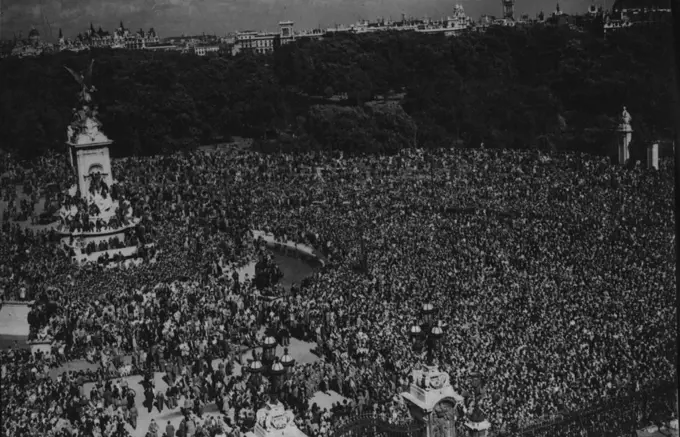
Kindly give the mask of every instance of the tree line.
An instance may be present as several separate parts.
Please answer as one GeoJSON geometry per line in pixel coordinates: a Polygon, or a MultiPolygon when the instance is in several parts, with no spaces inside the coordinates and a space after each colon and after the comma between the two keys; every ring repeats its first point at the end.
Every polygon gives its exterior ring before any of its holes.
{"type": "Polygon", "coordinates": [[[76,100],[77,86],[63,66],[82,70],[93,56],[96,60],[93,74],[103,131],[114,141],[113,156],[158,154],[193,149],[201,145],[229,141],[236,136],[255,139],[254,147],[264,151],[342,150],[348,153],[392,153],[404,147],[500,147],[574,150],[603,155],[612,154],[617,135],[613,131],[624,104],[633,116],[634,154],[642,154],[647,141],[672,136],[673,102],[669,87],[673,80],[671,26],[633,28],[602,38],[601,33],[538,25],[525,28],[493,27],[484,33],[470,33],[451,38],[410,32],[386,32],[359,35],[341,34],[318,40],[299,40],[268,55],[209,56],[203,57],[174,53],[100,49],[87,54],[69,53],[0,61],[0,135],[5,149],[29,158],[50,149],[62,150],[76,100]]]}

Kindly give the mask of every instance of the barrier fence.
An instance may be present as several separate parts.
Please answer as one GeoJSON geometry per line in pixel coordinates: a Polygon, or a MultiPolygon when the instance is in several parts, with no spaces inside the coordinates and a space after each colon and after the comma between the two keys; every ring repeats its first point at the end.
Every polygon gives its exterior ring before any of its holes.
{"type": "Polygon", "coordinates": [[[391,424],[379,417],[371,414],[366,414],[353,417],[348,422],[334,430],[330,437],[425,437],[426,433],[426,428],[422,423],[412,422],[408,424],[400,425],[391,424]]]}
{"type": "MultiPolygon", "coordinates": [[[[677,383],[673,381],[663,381],[647,389],[628,393],[576,412],[562,414],[544,422],[522,429],[503,432],[491,432],[491,435],[510,437],[610,437],[637,436],[636,430],[653,425],[660,427],[667,426],[673,418],[677,419],[677,383]]],[[[390,424],[376,415],[361,415],[352,418],[332,432],[331,437],[424,437],[426,433],[425,425],[415,422],[405,425],[390,424]]],[[[465,427],[456,426],[456,436],[466,436],[470,433],[465,427]]]]}
{"type": "Polygon", "coordinates": [[[566,413],[562,417],[513,432],[498,434],[515,437],[541,437],[604,436],[619,437],[628,435],[637,436],[636,430],[652,425],[660,426],[667,426],[672,419],[677,417],[677,383],[673,381],[663,381],[649,388],[625,394],[576,412],[566,413]]]}

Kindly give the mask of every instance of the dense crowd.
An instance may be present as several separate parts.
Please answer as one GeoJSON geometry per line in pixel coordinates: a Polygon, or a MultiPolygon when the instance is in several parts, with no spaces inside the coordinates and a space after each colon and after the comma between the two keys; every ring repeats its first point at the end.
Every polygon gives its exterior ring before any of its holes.
{"type": "MultiPolygon", "coordinates": [[[[122,194],[142,216],[159,249],[156,261],[128,269],[74,266],[52,246],[49,231],[27,231],[4,220],[0,243],[0,272],[4,297],[39,298],[32,316],[32,337],[53,339],[58,359],[133,356],[132,370],[165,369],[176,390],[168,396],[186,401],[187,422],[201,424],[201,405],[217,401],[228,420],[207,425],[213,435],[247,429],[267,390],[248,383],[247,376],[231,377],[207,365],[212,359],[234,362],[233,344],[258,344],[258,328],[265,326],[283,339],[287,333],[317,341],[321,362],[297,366],[279,396],[297,410],[301,428],[313,436],[323,436],[350,414],[374,410],[393,422],[409,419],[398,395],[409,383],[410,370],[422,359],[407,337],[423,303],[431,301],[446,332],[436,354],[441,368],[449,373],[455,389],[484,410],[496,430],[523,427],[560,412],[573,411],[623,391],[673,377],[675,370],[675,273],[671,163],[663,161],[659,171],[611,166],[607,159],[572,154],[545,156],[534,152],[479,150],[404,151],[398,156],[347,158],[337,155],[265,155],[232,150],[115,160],[113,170],[122,194]],[[252,241],[251,228],[318,248],[329,259],[325,267],[273,303],[255,298],[255,283],[235,281],[232,269],[266,256],[262,242],[252,241]],[[333,387],[353,401],[330,412],[307,407],[312,392],[333,387]],[[366,275],[353,269],[359,259],[366,259],[366,275]]],[[[26,172],[8,159],[12,180],[3,184],[3,198],[12,197],[17,181],[39,188],[55,181],[68,187],[69,170],[63,158],[50,156],[50,172],[26,172]]],[[[3,428],[11,434],[34,421],[14,407],[27,408],[24,395],[14,394],[3,408],[3,428]]],[[[3,374],[3,387],[15,383],[35,361],[15,354],[16,373],[3,374]]],[[[62,407],[38,412],[47,422],[78,417],[66,414],[69,398],[55,400],[62,407]]],[[[42,390],[56,389],[48,378],[27,379],[42,390]]],[[[130,407],[123,404],[100,417],[124,417],[130,407]]],[[[105,419],[112,428],[117,419],[105,419]]]]}

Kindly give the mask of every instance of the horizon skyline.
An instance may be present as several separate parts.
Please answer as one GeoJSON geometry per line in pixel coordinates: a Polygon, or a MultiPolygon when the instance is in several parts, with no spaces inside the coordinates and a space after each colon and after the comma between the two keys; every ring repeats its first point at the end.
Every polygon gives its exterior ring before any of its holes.
{"type": "MultiPolygon", "coordinates": [[[[458,1],[426,0],[416,3],[403,0],[386,4],[384,0],[349,0],[344,4],[330,0],[296,0],[288,4],[274,0],[119,0],[64,0],[46,5],[43,0],[5,0],[0,8],[2,12],[0,38],[4,40],[13,38],[15,34],[26,38],[32,27],[39,31],[42,41],[56,42],[60,27],[65,38],[72,38],[88,29],[91,22],[95,29],[101,28],[110,32],[118,28],[120,21],[131,31],[153,28],[162,37],[185,35],[215,34],[219,36],[229,33],[251,29],[265,31],[275,31],[279,21],[294,21],[296,30],[333,27],[342,24],[349,25],[361,20],[374,20],[381,17],[399,20],[402,16],[439,18],[451,15],[456,4],[461,4],[467,15],[476,20],[483,14],[501,17],[501,0],[470,0],[458,1]]],[[[531,17],[542,11],[547,15],[555,10],[557,2],[541,0],[528,0],[515,2],[515,17],[527,14],[531,17]]],[[[569,14],[584,13],[592,1],[588,0],[559,1],[561,10],[569,14]]],[[[609,2],[593,2],[606,6],[609,2]]]]}

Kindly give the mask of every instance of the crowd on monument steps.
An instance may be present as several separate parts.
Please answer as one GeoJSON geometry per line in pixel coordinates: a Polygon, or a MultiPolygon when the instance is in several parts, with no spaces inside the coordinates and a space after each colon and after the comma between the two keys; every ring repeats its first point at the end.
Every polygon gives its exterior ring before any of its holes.
{"type": "MultiPolygon", "coordinates": [[[[238,360],[235,344],[256,345],[262,341],[261,326],[284,340],[288,334],[317,342],[321,362],[299,365],[279,391],[279,397],[296,410],[300,428],[313,437],[324,436],[349,416],[373,411],[392,423],[410,420],[399,394],[407,388],[411,369],[423,359],[407,338],[411,325],[419,322],[422,303],[432,302],[445,332],[436,356],[441,369],[449,373],[455,390],[484,410],[495,431],[508,431],[673,377],[675,373],[675,278],[672,164],[663,160],[659,171],[612,166],[606,158],[570,154],[550,155],[527,151],[478,149],[425,151],[405,149],[400,155],[347,158],[340,155],[262,155],[247,151],[228,150],[114,160],[113,171],[122,195],[131,202],[135,214],[144,218],[158,250],[155,261],[128,268],[73,265],[50,240],[48,231],[26,230],[4,219],[0,236],[0,283],[4,299],[34,299],[30,337],[53,340],[53,356],[46,358],[15,350],[2,352],[2,429],[8,435],[126,435],[134,411],[175,405],[187,415],[178,433],[185,435],[239,435],[249,427],[269,388],[249,383],[247,376],[230,376],[230,366],[238,360]],[[329,263],[272,304],[254,297],[255,282],[234,280],[233,269],[266,256],[263,241],[254,241],[250,229],[271,232],[279,238],[313,246],[324,254],[329,263]],[[105,364],[99,371],[49,377],[50,368],[77,357],[105,364]],[[352,400],[327,412],[309,405],[310,395],[319,390],[334,389],[352,400]],[[153,371],[163,371],[170,388],[161,395],[147,376],[153,371]],[[143,386],[125,387],[120,372],[147,375],[143,386]],[[221,421],[205,420],[204,407],[216,401],[223,414],[221,421]],[[130,404],[129,389],[146,391],[145,406],[130,404]],[[367,273],[352,268],[365,256],[367,273]],[[92,393],[84,392],[85,381],[97,382],[92,393]],[[224,365],[216,370],[208,363],[219,358],[224,365]],[[132,355],[132,364],[126,367],[120,357],[132,355]]],[[[42,188],[56,181],[63,190],[74,182],[66,159],[52,154],[27,171],[10,158],[2,161],[2,198],[13,198],[16,183],[42,188]]],[[[165,423],[153,424],[150,435],[169,434],[165,423]]]]}

